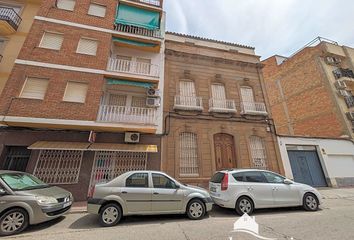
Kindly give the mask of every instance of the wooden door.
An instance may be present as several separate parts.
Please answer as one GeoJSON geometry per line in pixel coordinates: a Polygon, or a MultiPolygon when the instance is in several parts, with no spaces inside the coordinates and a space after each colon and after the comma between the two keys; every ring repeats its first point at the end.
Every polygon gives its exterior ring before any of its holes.
{"type": "Polygon", "coordinates": [[[214,143],[216,162],[216,170],[235,168],[236,166],[235,151],[234,140],[233,136],[227,134],[223,134],[221,133],[219,134],[215,134],[214,137],[214,143]]]}

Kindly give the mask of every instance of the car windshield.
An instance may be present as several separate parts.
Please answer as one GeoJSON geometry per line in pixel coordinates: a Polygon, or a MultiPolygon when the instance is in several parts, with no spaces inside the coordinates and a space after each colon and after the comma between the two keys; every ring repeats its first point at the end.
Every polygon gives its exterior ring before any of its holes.
{"type": "Polygon", "coordinates": [[[24,173],[4,173],[6,174],[1,174],[0,177],[11,189],[15,191],[30,190],[44,188],[46,188],[50,186],[37,178],[32,175],[24,173]]]}

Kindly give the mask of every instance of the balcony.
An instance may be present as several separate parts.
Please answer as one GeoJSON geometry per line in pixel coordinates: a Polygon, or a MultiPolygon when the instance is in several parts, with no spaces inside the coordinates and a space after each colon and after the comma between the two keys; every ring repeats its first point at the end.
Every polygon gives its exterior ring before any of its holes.
{"type": "Polygon", "coordinates": [[[100,105],[100,107],[97,122],[114,123],[140,124],[147,125],[156,125],[157,119],[157,110],[154,108],[126,107],[128,106],[103,105],[100,105]]]}
{"type": "Polygon", "coordinates": [[[131,0],[131,1],[145,4],[150,5],[156,7],[162,7],[162,1],[160,0],[131,0]]]}
{"type": "Polygon", "coordinates": [[[259,115],[268,115],[265,104],[260,102],[242,102],[241,104],[242,110],[241,114],[259,115]]]}
{"type": "Polygon", "coordinates": [[[237,112],[235,102],[234,100],[219,99],[215,99],[211,98],[209,101],[209,112],[224,113],[235,113],[237,112]]]}
{"type": "Polygon", "coordinates": [[[350,81],[354,81],[354,73],[351,69],[347,69],[339,68],[333,71],[333,72],[335,79],[344,81],[346,80],[350,81]]]}
{"type": "Polygon", "coordinates": [[[174,109],[177,110],[202,111],[203,109],[202,99],[201,97],[187,96],[175,96],[174,103],[174,109]]]}
{"type": "Polygon", "coordinates": [[[159,76],[159,66],[157,65],[151,64],[149,63],[139,62],[127,60],[114,58],[110,58],[108,62],[108,65],[107,70],[113,72],[128,73],[136,75],[146,76],[158,78],[159,76]]]}
{"type": "Polygon", "coordinates": [[[22,20],[21,18],[16,12],[13,8],[1,7],[0,8],[0,34],[6,34],[4,35],[12,34],[16,32],[22,20]]]}
{"type": "Polygon", "coordinates": [[[161,32],[159,29],[155,30],[152,30],[140,27],[133,26],[121,24],[116,24],[114,27],[115,30],[121,32],[137,35],[145,36],[148,37],[161,38],[161,32]]]}
{"type": "Polygon", "coordinates": [[[354,96],[351,95],[349,96],[344,97],[344,99],[348,108],[350,108],[354,107],[354,96]]]}

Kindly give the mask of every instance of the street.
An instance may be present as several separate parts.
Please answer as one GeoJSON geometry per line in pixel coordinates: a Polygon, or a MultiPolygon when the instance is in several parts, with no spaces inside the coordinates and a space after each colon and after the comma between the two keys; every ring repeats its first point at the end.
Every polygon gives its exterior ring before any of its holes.
{"type": "MultiPolygon", "coordinates": [[[[180,240],[184,239],[189,240],[218,240],[222,239],[229,240],[231,236],[234,239],[256,239],[255,237],[242,233],[232,233],[234,222],[239,218],[233,210],[223,209],[215,206],[213,211],[201,221],[193,221],[189,220],[184,216],[143,216],[125,217],[119,225],[111,228],[102,228],[98,225],[97,216],[81,213],[71,213],[57,220],[31,227],[23,233],[17,236],[7,237],[7,239],[19,239],[23,240],[56,239],[66,240],[73,239],[96,239],[113,240],[117,239],[138,240],[142,239],[151,240],[163,240],[167,239],[172,240],[176,239],[180,240]]],[[[257,210],[254,215],[259,226],[259,235],[269,238],[284,239],[354,239],[354,189],[349,189],[337,190],[322,190],[321,192],[325,198],[319,212],[306,212],[300,208],[275,209],[271,210],[257,210]]]]}

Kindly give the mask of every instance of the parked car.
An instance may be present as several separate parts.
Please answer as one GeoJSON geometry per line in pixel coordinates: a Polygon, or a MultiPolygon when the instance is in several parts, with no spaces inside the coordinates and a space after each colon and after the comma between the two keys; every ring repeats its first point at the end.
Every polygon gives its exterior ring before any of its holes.
{"type": "Polygon", "coordinates": [[[116,225],[120,220],[122,216],[135,215],[175,214],[187,214],[189,218],[194,220],[201,219],[206,213],[212,209],[212,200],[208,192],[204,189],[198,187],[182,184],[177,181],[163,172],[151,171],[131,171],[121,175],[107,183],[96,185],[92,195],[88,200],[88,213],[99,214],[99,221],[102,226],[106,227],[116,225]]]}
{"type": "Polygon", "coordinates": [[[316,211],[321,203],[321,194],[314,188],[304,184],[294,182],[280,175],[270,171],[250,169],[230,169],[232,170],[219,171],[210,179],[209,188],[214,203],[222,207],[235,209],[239,215],[243,215],[244,213],[251,214],[254,209],[282,207],[303,206],[305,210],[312,211],[316,211]]]}
{"type": "Polygon", "coordinates": [[[19,233],[25,229],[30,224],[36,224],[48,221],[59,217],[68,212],[71,207],[73,200],[72,194],[64,189],[46,184],[31,174],[20,172],[0,170],[0,236],[5,236],[19,233]]]}

